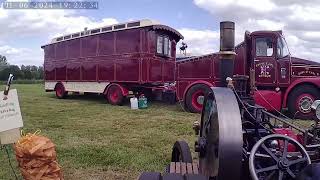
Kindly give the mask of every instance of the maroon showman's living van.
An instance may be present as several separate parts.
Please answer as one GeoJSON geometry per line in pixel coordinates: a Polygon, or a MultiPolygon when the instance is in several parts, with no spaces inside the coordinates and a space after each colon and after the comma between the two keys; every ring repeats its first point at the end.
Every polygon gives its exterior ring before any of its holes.
{"type": "Polygon", "coordinates": [[[103,93],[110,104],[121,104],[129,92],[143,93],[148,95],[155,91],[162,91],[165,89],[173,89],[163,87],[167,83],[174,83],[175,69],[176,43],[184,37],[174,29],[150,20],[143,20],[113,25],[66,35],[55,38],[49,44],[42,46],[45,53],[44,61],[45,75],[45,87],[46,91],[56,91],[57,98],[63,98],[69,92],[80,92],[103,93]]]}

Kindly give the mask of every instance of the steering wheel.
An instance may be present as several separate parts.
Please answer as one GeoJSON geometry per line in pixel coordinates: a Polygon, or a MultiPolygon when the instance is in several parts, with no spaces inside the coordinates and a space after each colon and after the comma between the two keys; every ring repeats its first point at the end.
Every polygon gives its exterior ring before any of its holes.
{"type": "Polygon", "coordinates": [[[266,180],[271,179],[286,180],[295,179],[298,174],[308,165],[312,163],[307,152],[303,146],[297,141],[291,137],[279,134],[271,134],[260,139],[254,146],[251,151],[249,159],[249,166],[250,174],[253,180],[259,180],[263,179],[266,180]],[[290,149],[292,149],[296,152],[288,152],[288,146],[291,145],[290,149]]]}

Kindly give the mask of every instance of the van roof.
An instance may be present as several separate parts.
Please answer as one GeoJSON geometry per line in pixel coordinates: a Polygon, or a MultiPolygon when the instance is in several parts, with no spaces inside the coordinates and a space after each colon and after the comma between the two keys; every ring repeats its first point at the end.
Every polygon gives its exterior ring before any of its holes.
{"type": "Polygon", "coordinates": [[[168,26],[160,24],[158,21],[151,20],[147,19],[142,19],[144,20],[133,21],[111,25],[93,29],[86,29],[83,31],[78,32],[64,35],[52,39],[51,42],[45,45],[41,46],[41,48],[48,45],[57,43],[70,40],[93,35],[111,32],[118,31],[122,31],[122,30],[138,28],[151,26],[155,30],[160,30],[167,31],[173,34],[176,41],[179,41],[180,39],[184,39],[184,38],[179,32],[172,28],[168,26]]]}

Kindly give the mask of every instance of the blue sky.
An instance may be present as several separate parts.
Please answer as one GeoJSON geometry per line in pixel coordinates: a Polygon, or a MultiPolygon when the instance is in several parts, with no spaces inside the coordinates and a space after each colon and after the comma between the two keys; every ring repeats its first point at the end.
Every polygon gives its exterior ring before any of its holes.
{"type": "MultiPolygon", "coordinates": [[[[99,4],[99,10],[7,10],[0,7],[0,54],[7,56],[11,64],[32,64],[41,65],[43,62],[43,51],[39,48],[42,45],[49,42],[51,38],[64,34],[80,31],[85,27],[93,28],[131,20],[146,19],[151,19],[159,21],[176,29],[185,37],[185,41],[188,45],[188,53],[195,55],[205,54],[214,52],[218,50],[219,42],[219,21],[224,20],[233,20],[236,24],[236,43],[242,42],[245,30],[278,30],[282,29],[286,37],[291,53],[296,56],[303,58],[314,60],[320,60],[320,0],[306,0],[302,1],[298,0],[223,0],[116,0],[98,0],[99,4]]],[[[26,0],[9,0],[12,1],[28,1],[26,0]]]]}
{"type": "Polygon", "coordinates": [[[161,22],[176,28],[190,28],[211,29],[215,28],[217,23],[215,19],[206,11],[200,8],[194,4],[192,0],[137,0],[117,0],[115,1],[99,1],[99,10],[92,10],[84,12],[83,11],[83,15],[89,15],[95,18],[114,17],[120,21],[126,21],[129,19],[142,19],[146,18],[159,20],[161,22]]]}

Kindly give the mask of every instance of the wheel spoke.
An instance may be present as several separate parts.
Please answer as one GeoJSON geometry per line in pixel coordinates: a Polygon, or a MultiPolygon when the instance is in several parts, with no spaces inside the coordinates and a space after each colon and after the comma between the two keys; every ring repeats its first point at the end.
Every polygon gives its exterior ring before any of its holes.
{"type": "Polygon", "coordinates": [[[269,149],[264,145],[266,144],[262,144],[261,146],[273,159],[277,162],[278,162],[278,158],[275,156],[276,155],[269,150],[271,149],[269,149]]]}
{"type": "Polygon", "coordinates": [[[288,148],[288,141],[289,140],[285,139],[284,146],[283,156],[281,157],[285,158],[287,156],[288,148]]]}
{"type": "Polygon", "coordinates": [[[296,176],[288,167],[287,172],[292,178],[293,178],[297,177],[296,176]]]}
{"type": "Polygon", "coordinates": [[[277,166],[278,165],[273,165],[275,166],[270,166],[265,168],[257,169],[256,170],[257,175],[258,173],[270,171],[278,169],[277,166]]]}
{"type": "Polygon", "coordinates": [[[276,172],[277,171],[273,171],[264,179],[267,180],[273,179],[273,177],[276,172]]]}
{"type": "Polygon", "coordinates": [[[279,172],[278,180],[282,180],[283,178],[283,174],[284,174],[280,169],[279,172]]]}
{"type": "Polygon", "coordinates": [[[304,158],[300,158],[295,160],[289,161],[289,166],[299,163],[307,161],[307,157],[302,157],[304,158]]]}

